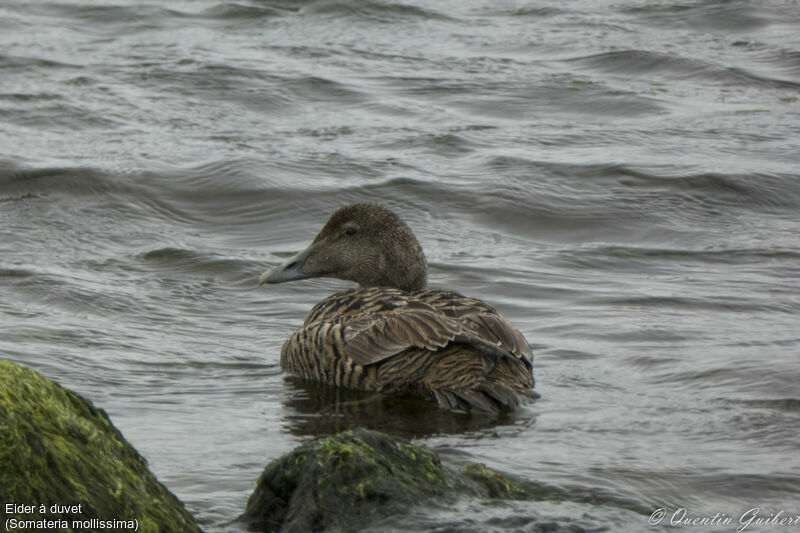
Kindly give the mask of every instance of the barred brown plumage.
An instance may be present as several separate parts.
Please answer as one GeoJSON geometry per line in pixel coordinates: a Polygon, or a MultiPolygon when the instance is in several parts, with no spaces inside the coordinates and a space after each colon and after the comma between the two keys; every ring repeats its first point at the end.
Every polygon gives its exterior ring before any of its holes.
{"type": "Polygon", "coordinates": [[[539,396],[533,390],[533,356],[529,345],[521,333],[485,302],[452,291],[425,288],[427,263],[418,242],[406,224],[390,211],[376,204],[362,203],[345,207],[334,213],[309,247],[261,276],[260,283],[277,283],[312,277],[334,277],[357,282],[360,287],[331,295],[313,307],[301,327],[290,336],[281,349],[281,366],[286,372],[337,386],[399,394],[412,394],[435,400],[440,406],[457,409],[474,407],[490,411],[516,408],[525,401],[539,396]]]}

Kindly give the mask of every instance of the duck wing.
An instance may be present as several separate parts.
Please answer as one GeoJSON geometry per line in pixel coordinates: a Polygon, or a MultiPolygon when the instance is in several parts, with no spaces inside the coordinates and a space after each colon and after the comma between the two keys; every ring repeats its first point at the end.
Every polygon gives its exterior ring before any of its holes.
{"type": "Polygon", "coordinates": [[[358,364],[364,366],[380,362],[410,348],[421,348],[432,351],[437,351],[455,340],[463,332],[459,324],[426,305],[414,303],[395,310],[357,318],[347,321],[344,326],[343,347],[344,354],[358,364]]]}
{"type": "Polygon", "coordinates": [[[520,360],[532,369],[533,361],[533,355],[530,346],[520,331],[508,323],[495,309],[485,302],[464,296],[454,291],[427,289],[414,293],[414,297],[434,308],[439,312],[450,318],[457,320],[465,331],[484,342],[489,343],[520,360]]]}
{"type": "Polygon", "coordinates": [[[343,353],[357,364],[364,366],[381,362],[410,348],[419,348],[435,352],[452,343],[467,344],[486,358],[485,372],[489,372],[500,357],[514,357],[511,353],[503,347],[488,342],[471,332],[464,329],[460,323],[423,304],[412,302],[407,307],[390,312],[348,321],[344,327],[343,336],[343,353]]]}

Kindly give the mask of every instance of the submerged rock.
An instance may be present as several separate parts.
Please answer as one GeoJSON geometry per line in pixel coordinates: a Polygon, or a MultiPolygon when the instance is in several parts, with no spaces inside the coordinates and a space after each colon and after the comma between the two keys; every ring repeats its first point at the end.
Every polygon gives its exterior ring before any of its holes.
{"type": "Polygon", "coordinates": [[[201,529],[179,500],[153,476],[146,462],[113,425],[104,411],[93,406],[91,402],[34,371],[0,360],[0,498],[2,519],[14,521],[9,528],[65,531],[136,530],[140,532],[197,532],[201,529]]]}
{"type": "Polygon", "coordinates": [[[353,530],[385,516],[401,511],[426,498],[442,495],[448,487],[451,475],[441,464],[438,457],[431,452],[378,432],[359,429],[331,436],[318,438],[300,446],[285,456],[270,463],[260,477],[255,491],[248,500],[246,511],[239,519],[248,524],[251,530],[270,531],[308,532],[335,529],[353,530]]]}
{"type": "Polygon", "coordinates": [[[309,532],[314,531],[355,531],[388,516],[405,512],[412,506],[422,503],[429,505],[445,504],[460,495],[507,499],[528,498],[528,493],[505,476],[481,465],[468,463],[459,470],[445,467],[435,453],[398,438],[370,430],[356,429],[331,436],[316,438],[269,464],[259,478],[256,489],[248,500],[246,511],[240,518],[253,531],[309,532]]]}

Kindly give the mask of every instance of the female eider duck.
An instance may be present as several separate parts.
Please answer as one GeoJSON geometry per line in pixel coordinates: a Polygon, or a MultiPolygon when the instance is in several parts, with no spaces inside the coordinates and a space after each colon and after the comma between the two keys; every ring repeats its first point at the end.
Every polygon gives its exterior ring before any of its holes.
{"type": "Polygon", "coordinates": [[[526,400],[539,397],[533,390],[531,349],[522,334],[486,303],[448,290],[426,289],[426,260],[418,242],[408,226],[397,216],[382,206],[371,203],[358,203],[337,210],[307,248],[261,275],[259,284],[285,282],[315,277],[332,277],[356,282],[360,287],[334,294],[321,301],[310,311],[302,327],[292,334],[281,349],[280,366],[292,374],[333,385],[392,394],[409,394],[435,400],[444,408],[463,409],[473,407],[494,412],[504,409],[515,409],[526,400]]]}

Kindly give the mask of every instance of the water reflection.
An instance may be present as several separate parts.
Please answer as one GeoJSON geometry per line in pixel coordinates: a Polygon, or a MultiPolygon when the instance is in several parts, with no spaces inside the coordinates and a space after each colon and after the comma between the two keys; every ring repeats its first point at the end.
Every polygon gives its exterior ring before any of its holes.
{"type": "Polygon", "coordinates": [[[284,428],[294,435],[315,436],[334,433],[359,427],[363,427],[410,439],[429,437],[435,435],[465,433],[508,426],[507,430],[518,424],[517,416],[506,414],[495,415],[483,412],[457,412],[439,408],[435,403],[418,398],[391,396],[373,392],[340,388],[288,375],[285,379],[291,393],[282,401],[286,414],[284,428]]]}

